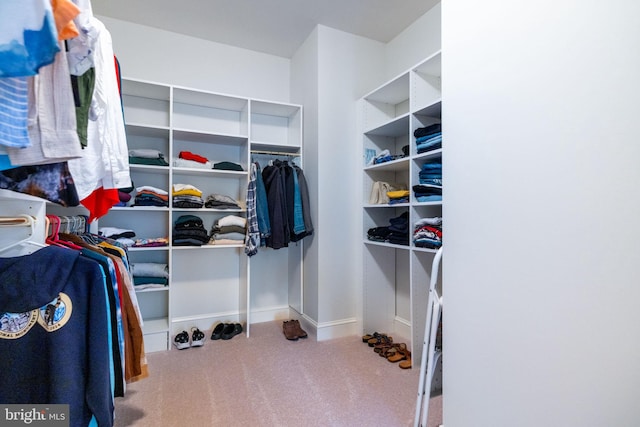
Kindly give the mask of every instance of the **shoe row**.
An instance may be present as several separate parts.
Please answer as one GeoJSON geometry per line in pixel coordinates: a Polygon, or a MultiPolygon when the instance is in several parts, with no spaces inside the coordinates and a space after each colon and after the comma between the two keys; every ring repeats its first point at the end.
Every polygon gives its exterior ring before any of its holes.
{"type": "Polygon", "coordinates": [[[399,362],[399,367],[403,369],[408,369],[412,367],[411,353],[408,349],[406,343],[394,343],[392,337],[382,333],[375,332],[372,334],[367,334],[362,336],[362,341],[372,347],[376,353],[385,358],[390,362],[395,363],[399,362]]]}
{"type": "Polygon", "coordinates": [[[295,320],[283,321],[283,332],[286,338],[293,341],[297,340],[300,338],[307,338],[307,333],[301,327],[298,320],[294,319],[295,320]]]}
{"type": "MultiPolygon", "coordinates": [[[[183,330],[174,337],[174,344],[177,349],[181,350],[193,347],[200,347],[204,345],[205,339],[205,335],[198,327],[191,327],[191,337],[188,332],[183,330]]],[[[219,323],[214,328],[210,339],[215,340],[221,339],[226,341],[243,332],[243,326],[239,323],[219,323]]]]}

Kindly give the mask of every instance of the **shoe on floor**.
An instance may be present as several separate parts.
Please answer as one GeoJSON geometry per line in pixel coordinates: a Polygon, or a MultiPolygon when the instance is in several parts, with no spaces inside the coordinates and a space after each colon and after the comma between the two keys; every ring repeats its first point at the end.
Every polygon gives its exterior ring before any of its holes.
{"type": "Polygon", "coordinates": [[[179,333],[174,337],[174,345],[175,345],[177,349],[181,350],[189,347],[190,346],[189,341],[189,334],[185,331],[183,331],[179,333]]]}
{"type": "Polygon", "coordinates": [[[286,339],[291,340],[293,341],[298,340],[297,330],[293,321],[284,321],[283,324],[283,332],[286,338],[286,339]]]}
{"type": "Polygon", "coordinates": [[[298,320],[292,320],[289,322],[293,322],[293,323],[297,337],[300,338],[307,338],[307,332],[302,329],[298,320]]]}
{"type": "Polygon", "coordinates": [[[215,326],[215,327],[212,332],[211,338],[212,340],[216,340],[221,339],[222,334],[225,328],[225,324],[224,323],[220,323],[215,326]]]}
{"type": "Polygon", "coordinates": [[[204,344],[205,338],[205,334],[196,327],[192,327],[191,329],[192,333],[192,338],[191,345],[192,347],[196,347],[203,346],[204,344]]]}
{"type": "Polygon", "coordinates": [[[226,340],[233,338],[234,336],[239,334],[242,333],[243,329],[241,324],[239,323],[228,323],[230,324],[226,324],[221,335],[221,339],[226,340]]]}

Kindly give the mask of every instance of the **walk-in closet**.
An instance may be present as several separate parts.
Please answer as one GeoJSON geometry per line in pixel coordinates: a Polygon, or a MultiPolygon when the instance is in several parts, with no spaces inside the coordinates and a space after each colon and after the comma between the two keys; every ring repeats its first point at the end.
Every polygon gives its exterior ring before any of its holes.
{"type": "Polygon", "coordinates": [[[623,0],[609,2],[381,0],[300,1],[1,0],[0,11],[0,424],[120,427],[194,426],[587,427],[640,425],[640,373],[638,255],[639,114],[640,3],[623,0]]]}

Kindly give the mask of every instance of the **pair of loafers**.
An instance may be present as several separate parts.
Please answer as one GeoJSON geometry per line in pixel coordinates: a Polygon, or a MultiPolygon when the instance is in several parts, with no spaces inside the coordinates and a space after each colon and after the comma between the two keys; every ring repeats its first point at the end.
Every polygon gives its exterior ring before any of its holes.
{"type": "Polygon", "coordinates": [[[217,339],[227,340],[232,338],[236,335],[242,333],[243,329],[242,325],[239,323],[220,323],[216,325],[212,333],[211,338],[213,340],[219,340],[217,339]]]}

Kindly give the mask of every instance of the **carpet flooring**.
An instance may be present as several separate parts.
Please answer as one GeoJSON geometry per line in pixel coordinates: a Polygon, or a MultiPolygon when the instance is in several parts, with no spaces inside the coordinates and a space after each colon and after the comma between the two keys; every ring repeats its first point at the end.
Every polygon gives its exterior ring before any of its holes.
{"type": "MultiPolygon", "coordinates": [[[[125,397],[115,399],[116,427],[167,427],[262,426],[271,427],[316,426],[357,427],[403,427],[413,425],[420,369],[418,361],[414,361],[414,369],[405,370],[379,356],[357,336],[318,342],[310,332],[308,338],[295,341],[285,340],[281,321],[252,324],[249,339],[244,333],[229,340],[210,340],[211,330],[207,331],[205,346],[147,354],[150,377],[128,385],[125,397]]],[[[429,427],[436,427],[442,423],[442,399],[438,396],[430,399],[429,427]]]]}

